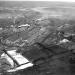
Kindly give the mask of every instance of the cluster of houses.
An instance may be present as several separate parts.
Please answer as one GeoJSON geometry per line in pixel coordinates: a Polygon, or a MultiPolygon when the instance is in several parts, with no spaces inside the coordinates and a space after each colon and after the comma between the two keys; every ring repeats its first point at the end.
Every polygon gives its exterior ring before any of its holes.
{"type": "Polygon", "coordinates": [[[21,24],[23,25],[18,25],[20,26],[16,27],[12,25],[11,24],[11,28],[13,29],[13,32],[25,31],[26,29],[30,27],[30,25],[28,24],[21,24]]]}

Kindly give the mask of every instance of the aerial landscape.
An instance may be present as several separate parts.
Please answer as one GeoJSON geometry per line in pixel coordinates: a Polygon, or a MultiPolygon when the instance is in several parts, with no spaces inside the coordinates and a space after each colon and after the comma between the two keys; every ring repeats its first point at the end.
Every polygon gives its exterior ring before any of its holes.
{"type": "Polygon", "coordinates": [[[0,1],[0,75],[75,75],[75,3],[59,2],[38,1],[0,1]]]}

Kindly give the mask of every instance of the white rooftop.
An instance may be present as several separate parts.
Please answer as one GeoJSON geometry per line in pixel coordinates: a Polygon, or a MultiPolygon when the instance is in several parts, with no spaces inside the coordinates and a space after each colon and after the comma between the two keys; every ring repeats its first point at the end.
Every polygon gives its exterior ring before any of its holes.
{"type": "Polygon", "coordinates": [[[62,40],[58,43],[62,44],[60,43],[64,43],[71,42],[69,40],[65,39],[62,40]]]}
{"type": "Polygon", "coordinates": [[[19,65],[20,65],[22,66],[20,66],[16,68],[14,68],[14,62],[7,54],[3,53],[1,56],[1,58],[4,58],[8,61],[12,68],[13,68],[15,69],[7,70],[7,72],[12,72],[16,71],[27,68],[33,66],[33,65],[27,58],[23,56],[19,53],[16,53],[16,50],[10,50],[12,51],[7,51],[9,55],[10,54],[12,57],[13,58],[17,61],[19,65]],[[24,65],[22,65],[22,64],[23,64],[24,65]]]}
{"type": "Polygon", "coordinates": [[[24,24],[19,26],[18,27],[30,26],[29,24],[24,24]]]}

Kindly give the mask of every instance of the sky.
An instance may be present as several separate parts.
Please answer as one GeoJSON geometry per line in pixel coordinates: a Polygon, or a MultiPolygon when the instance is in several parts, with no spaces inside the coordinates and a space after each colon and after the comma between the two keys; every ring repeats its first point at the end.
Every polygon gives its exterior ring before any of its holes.
{"type": "Polygon", "coordinates": [[[66,2],[75,2],[75,0],[0,0],[1,1],[55,1],[66,2]]]}

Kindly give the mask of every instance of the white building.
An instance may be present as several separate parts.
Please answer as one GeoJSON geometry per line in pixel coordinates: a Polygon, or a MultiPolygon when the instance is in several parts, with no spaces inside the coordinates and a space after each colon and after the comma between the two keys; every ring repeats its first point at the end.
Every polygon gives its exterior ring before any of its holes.
{"type": "Polygon", "coordinates": [[[17,27],[20,27],[18,28],[23,27],[29,27],[31,25],[27,24],[23,24],[17,27]]]}
{"type": "Polygon", "coordinates": [[[11,68],[14,68],[6,71],[8,72],[14,72],[19,70],[29,68],[27,67],[32,67],[33,65],[33,63],[27,59],[27,58],[23,56],[19,53],[16,52],[16,50],[11,50],[9,51],[6,52],[11,56],[10,58],[6,53],[3,53],[1,56],[1,58],[5,58],[9,63],[11,66],[11,68]],[[17,62],[19,65],[20,66],[16,65],[19,67],[15,67],[15,65],[13,64],[15,64],[13,60],[12,61],[11,57],[14,59],[16,60],[14,61],[18,61],[17,62]]]}
{"type": "Polygon", "coordinates": [[[0,28],[0,31],[4,29],[2,28],[0,28]]]}

